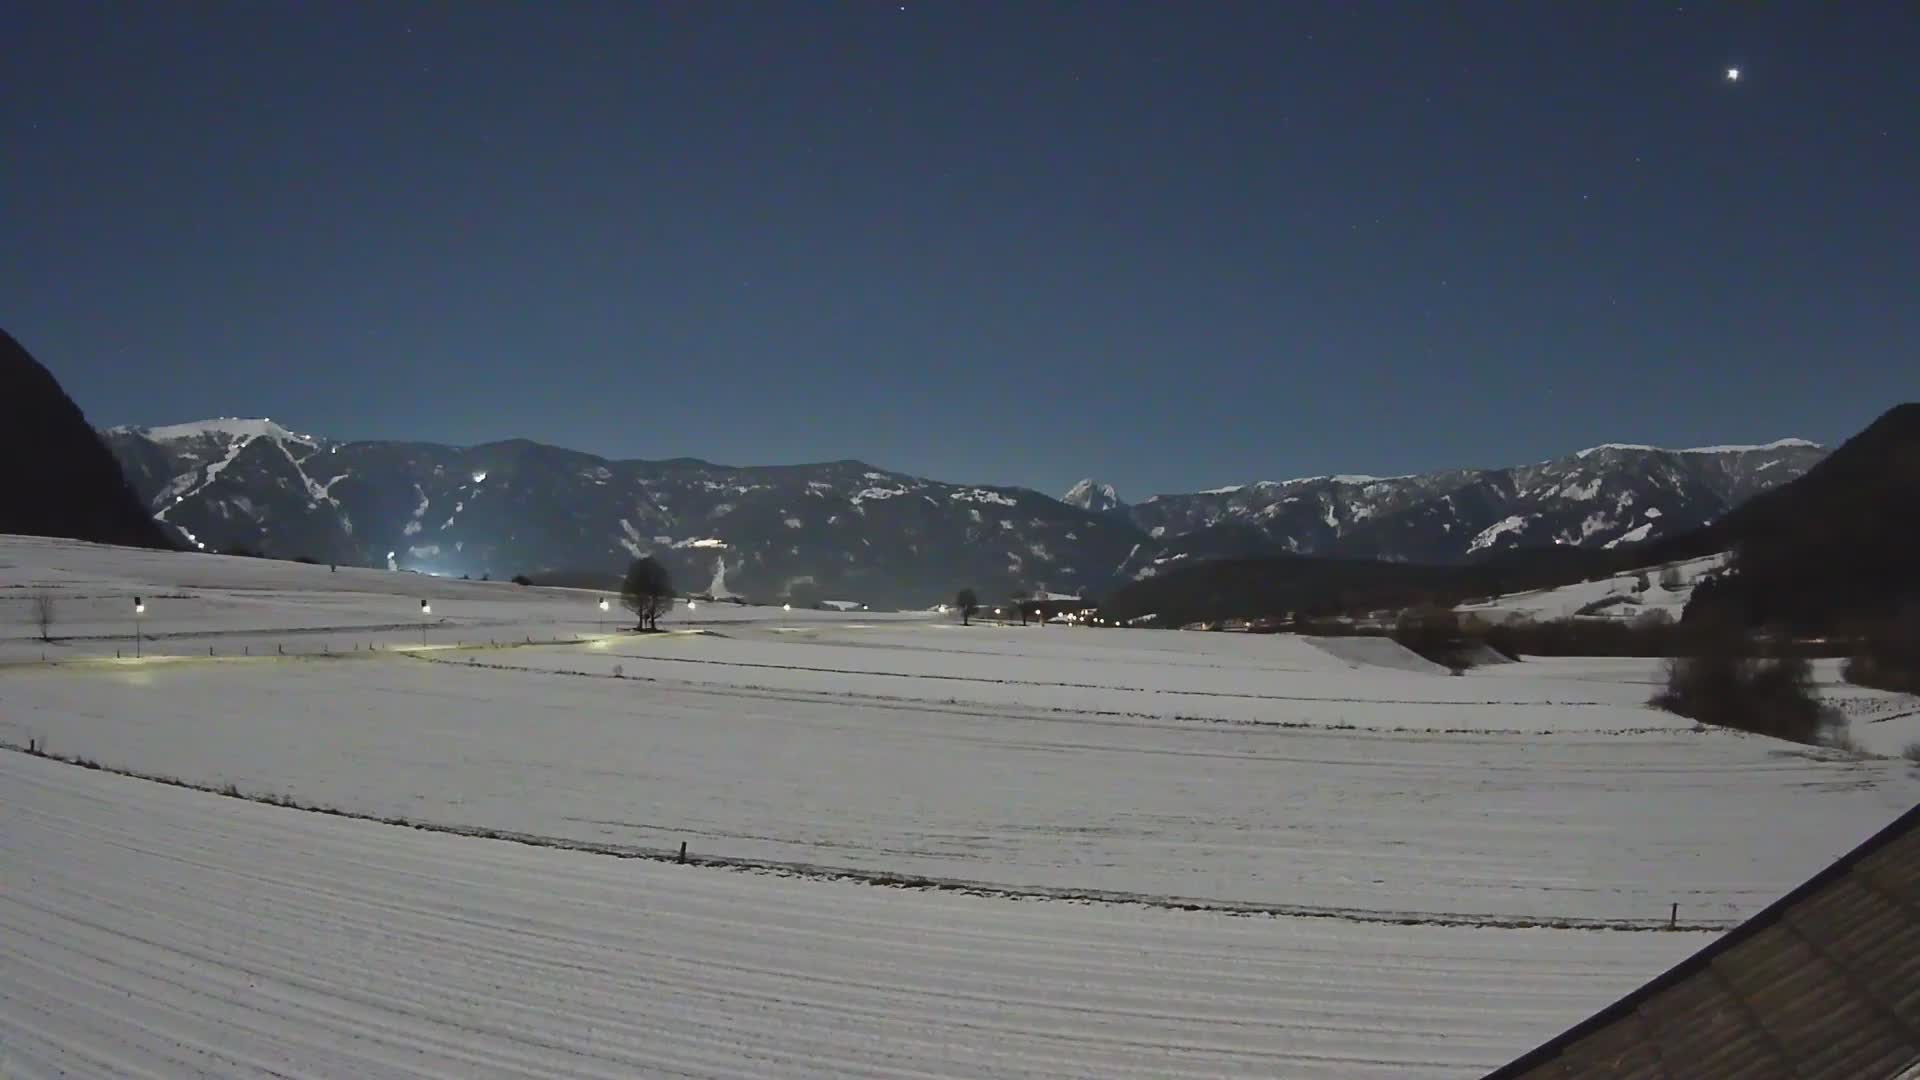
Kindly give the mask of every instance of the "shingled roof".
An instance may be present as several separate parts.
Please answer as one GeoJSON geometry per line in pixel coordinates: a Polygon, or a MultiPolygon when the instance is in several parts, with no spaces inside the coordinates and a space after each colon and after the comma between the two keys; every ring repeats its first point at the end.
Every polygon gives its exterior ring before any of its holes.
{"type": "Polygon", "coordinates": [[[1840,860],[1698,953],[1569,1031],[1489,1075],[1489,1080],[1580,1080],[1604,1077],[1643,1080],[1721,1077],[1862,1080],[1920,1077],[1920,806],[1915,807],[1840,860]]]}

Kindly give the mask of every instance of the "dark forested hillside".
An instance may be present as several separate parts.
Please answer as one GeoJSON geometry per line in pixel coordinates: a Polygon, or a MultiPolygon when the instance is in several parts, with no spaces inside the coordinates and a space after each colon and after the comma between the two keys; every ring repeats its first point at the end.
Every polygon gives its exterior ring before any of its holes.
{"type": "Polygon", "coordinates": [[[172,547],[131,489],[115,459],[49,371],[8,334],[0,330],[0,461],[7,462],[9,491],[0,502],[0,532],[61,537],[124,545],[155,547],[172,547]]]}
{"type": "Polygon", "coordinates": [[[1697,590],[1687,618],[1725,617],[1756,626],[1773,624],[1811,632],[1888,619],[1920,603],[1920,403],[1907,403],[1889,411],[1795,482],[1758,496],[1703,533],[1707,545],[1734,550],[1733,571],[1710,587],[1697,590]]]}

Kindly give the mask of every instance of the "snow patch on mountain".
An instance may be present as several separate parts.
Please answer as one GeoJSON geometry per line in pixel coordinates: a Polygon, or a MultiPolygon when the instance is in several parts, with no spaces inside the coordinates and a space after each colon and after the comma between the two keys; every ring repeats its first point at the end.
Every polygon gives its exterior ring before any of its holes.
{"type": "Polygon", "coordinates": [[[230,466],[244,449],[253,441],[254,436],[248,436],[237,441],[229,447],[225,456],[221,461],[208,465],[197,486],[192,484],[190,478],[194,474],[186,474],[190,482],[183,488],[180,484],[181,478],[175,478],[175,487],[179,492],[170,504],[155,515],[156,519],[165,520],[166,513],[174,506],[197,494],[213,483],[220,473],[230,466]]]}
{"type": "Polygon", "coordinates": [[[1695,454],[1730,454],[1773,451],[1796,448],[1807,449],[1822,449],[1821,444],[1801,438],[1789,437],[1762,444],[1735,444],[1671,449],[1642,444],[1606,443],[1577,451],[1574,456],[1583,459],[1601,451],[1616,451],[1695,454]]]}
{"type": "Polygon", "coordinates": [[[1585,501],[1590,500],[1597,496],[1602,482],[1600,477],[1592,477],[1584,485],[1571,482],[1560,488],[1557,493],[1558,497],[1579,501],[1585,501]]]}
{"type": "Polygon", "coordinates": [[[1502,535],[1522,531],[1526,528],[1527,518],[1522,515],[1512,515],[1480,531],[1469,544],[1468,552],[1476,552],[1490,548],[1502,535]]]}
{"type": "Polygon", "coordinates": [[[223,436],[248,441],[262,437],[268,437],[296,442],[317,447],[320,441],[311,436],[296,433],[266,418],[255,419],[224,417],[193,422],[153,427],[124,426],[108,429],[111,434],[138,434],[155,441],[164,442],[223,436]]]}
{"type": "Polygon", "coordinates": [[[621,518],[618,522],[624,535],[615,538],[617,543],[634,558],[640,558],[646,556],[646,549],[643,544],[641,536],[636,527],[626,518],[621,518]]]}
{"type": "Polygon", "coordinates": [[[1123,508],[1125,504],[1121,500],[1114,485],[1087,478],[1074,484],[1060,500],[1068,505],[1092,512],[1103,512],[1123,508]]]}
{"type": "Polygon", "coordinates": [[[1602,548],[1610,550],[1624,544],[1636,543],[1645,540],[1653,527],[1652,521],[1640,525],[1605,543],[1602,548]]]}

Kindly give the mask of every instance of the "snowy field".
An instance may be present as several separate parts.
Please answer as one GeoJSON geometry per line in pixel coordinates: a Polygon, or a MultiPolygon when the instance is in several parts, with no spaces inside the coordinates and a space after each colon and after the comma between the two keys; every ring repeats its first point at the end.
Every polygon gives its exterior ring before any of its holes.
{"type": "MultiPolygon", "coordinates": [[[[0,661],[132,657],[138,630],[143,654],[226,657],[248,652],[320,653],[381,645],[457,644],[495,640],[572,640],[602,634],[632,620],[610,593],[560,588],[523,588],[507,582],[474,582],[415,574],[202,554],[182,555],[22,537],[0,537],[0,661]],[[53,599],[53,643],[42,642],[33,618],[33,599],[42,593],[53,599]],[[610,612],[598,610],[602,598],[612,598],[610,612]],[[136,598],[146,610],[135,615],[136,598]]],[[[855,613],[755,608],[726,603],[699,603],[695,611],[679,602],[670,621],[677,627],[699,627],[775,618],[788,625],[928,619],[926,614],[855,613]]]]}
{"type": "MultiPolygon", "coordinates": [[[[1846,721],[1845,732],[1864,753],[1899,758],[1907,747],[1920,741],[1920,696],[1853,685],[1843,679],[1840,659],[1817,659],[1812,662],[1815,685],[1822,698],[1846,721]]],[[[1482,673],[1488,677],[1510,676],[1529,682],[1545,676],[1556,682],[1585,686],[1594,696],[1605,696],[1624,703],[1643,702],[1653,695],[1664,681],[1664,660],[1656,658],[1534,658],[1522,664],[1489,667],[1482,673]]]]}
{"type": "Polygon", "coordinates": [[[1572,617],[1590,605],[1608,603],[1593,615],[1623,621],[1658,611],[1678,621],[1697,581],[1725,565],[1726,555],[1718,554],[1553,588],[1510,594],[1459,606],[1456,610],[1495,622],[1519,619],[1548,620],[1572,617]],[[1677,579],[1670,590],[1661,579],[1670,567],[1677,579]],[[1639,583],[1643,576],[1649,588],[1640,592],[1639,583]]]}
{"type": "MultiPolygon", "coordinates": [[[[0,753],[0,1049],[0,1073],[115,1075],[139,1061],[166,1075],[300,1068],[340,1075],[499,1074],[862,1075],[1471,1075],[1509,1059],[1661,970],[1816,871],[1920,799],[1920,768],[1694,727],[1645,707],[1657,661],[1535,660],[1452,677],[1384,640],[958,625],[925,616],[796,612],[706,604],[673,612],[668,635],[608,634],[595,594],[3,538],[0,563],[0,739],[143,774],[451,828],[634,855],[688,848],[711,865],[685,867],[317,816],[0,753]],[[115,659],[133,594],[147,599],[142,660],[115,659]],[[55,595],[56,642],[38,641],[27,598],[55,595]],[[1672,903],[1689,931],[1664,930],[1672,903]],[[422,644],[419,600],[435,609],[422,644]]],[[[1835,685],[1856,723],[1897,741],[1902,699],[1835,685]]]]}
{"type": "Polygon", "coordinates": [[[702,1077],[817,1076],[1363,1077],[1476,1075],[1686,956],[1709,935],[1371,925],[1326,919],[1255,919],[1127,906],[1025,902],[675,866],[431,834],[265,806],[0,753],[0,1073],[7,1076],[702,1077]]]}

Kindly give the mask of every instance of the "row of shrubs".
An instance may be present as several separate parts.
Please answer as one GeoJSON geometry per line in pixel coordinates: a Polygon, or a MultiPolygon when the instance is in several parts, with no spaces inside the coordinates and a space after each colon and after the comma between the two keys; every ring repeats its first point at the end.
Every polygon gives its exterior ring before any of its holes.
{"type": "Polygon", "coordinates": [[[1857,644],[1843,668],[1846,679],[1856,684],[1909,693],[1920,693],[1920,607],[1916,607],[1887,622],[1866,627],[1855,635],[1857,644]]]}
{"type": "Polygon", "coordinates": [[[1810,662],[1801,655],[1758,657],[1743,655],[1739,636],[1729,635],[1719,640],[1706,639],[1703,648],[1691,655],[1670,658],[1666,663],[1664,687],[1650,700],[1654,706],[1705,723],[1807,744],[1847,747],[1844,717],[1821,701],[1813,681],[1810,662]]]}
{"type": "MultiPolygon", "coordinates": [[[[1667,656],[1662,686],[1650,704],[1700,722],[1808,744],[1851,748],[1844,717],[1820,698],[1813,679],[1810,656],[1851,654],[1842,670],[1849,681],[1898,691],[1920,692],[1920,617],[1909,617],[1833,639],[1797,639],[1785,634],[1755,633],[1720,622],[1677,622],[1659,615],[1628,621],[1581,619],[1489,624],[1445,609],[1431,608],[1407,612],[1385,633],[1417,654],[1459,672],[1495,654],[1508,660],[1526,656],[1667,656]]],[[[1302,623],[1301,632],[1342,632],[1338,626],[1302,623]]],[[[1920,761],[1920,743],[1907,748],[1906,756],[1920,761]]],[[[1345,624],[1345,633],[1366,632],[1345,624]]]]}

